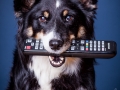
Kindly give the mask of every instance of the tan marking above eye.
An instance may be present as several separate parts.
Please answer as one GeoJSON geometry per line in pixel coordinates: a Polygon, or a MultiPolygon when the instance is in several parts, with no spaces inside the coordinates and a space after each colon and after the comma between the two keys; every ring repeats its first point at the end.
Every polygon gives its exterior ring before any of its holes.
{"type": "Polygon", "coordinates": [[[49,16],[49,12],[45,11],[44,13],[44,17],[48,18],[49,16]]]}
{"type": "Polygon", "coordinates": [[[70,30],[69,33],[70,40],[75,39],[75,36],[70,30]]]}
{"type": "Polygon", "coordinates": [[[68,10],[64,10],[63,12],[63,16],[66,16],[68,14],[68,10]]]}

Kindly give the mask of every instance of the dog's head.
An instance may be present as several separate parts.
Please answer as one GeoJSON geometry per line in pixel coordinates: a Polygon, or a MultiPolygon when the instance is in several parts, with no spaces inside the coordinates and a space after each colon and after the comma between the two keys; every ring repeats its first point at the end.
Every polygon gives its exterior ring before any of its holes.
{"type": "MultiPolygon", "coordinates": [[[[76,38],[85,39],[92,39],[94,31],[93,30],[93,20],[95,12],[97,0],[14,0],[14,5],[16,18],[17,16],[19,20],[19,26],[20,30],[21,38],[29,38],[42,39],[45,49],[49,52],[57,54],[60,54],[68,49],[70,45],[72,39],[76,38]]],[[[52,59],[54,59],[54,57],[49,57],[52,59]]]]}

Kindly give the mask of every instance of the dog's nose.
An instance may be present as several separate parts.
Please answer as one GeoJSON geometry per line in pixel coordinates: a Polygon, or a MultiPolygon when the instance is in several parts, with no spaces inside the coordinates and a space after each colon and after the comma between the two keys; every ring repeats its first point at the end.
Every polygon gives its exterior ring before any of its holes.
{"type": "Polygon", "coordinates": [[[49,45],[51,48],[51,49],[55,50],[59,50],[60,48],[61,46],[62,48],[63,42],[63,41],[55,39],[51,40],[50,39],[49,45]]]}

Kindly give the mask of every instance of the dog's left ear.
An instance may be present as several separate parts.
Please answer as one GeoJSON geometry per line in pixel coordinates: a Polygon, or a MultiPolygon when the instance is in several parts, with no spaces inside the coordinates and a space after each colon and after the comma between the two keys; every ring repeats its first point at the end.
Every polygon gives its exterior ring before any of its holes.
{"type": "Polygon", "coordinates": [[[97,9],[97,0],[79,0],[84,7],[84,8],[89,10],[93,10],[97,9]]]}
{"type": "Polygon", "coordinates": [[[39,0],[14,0],[14,6],[15,16],[18,17],[22,16],[23,13],[28,12],[35,3],[35,2],[39,0]]]}

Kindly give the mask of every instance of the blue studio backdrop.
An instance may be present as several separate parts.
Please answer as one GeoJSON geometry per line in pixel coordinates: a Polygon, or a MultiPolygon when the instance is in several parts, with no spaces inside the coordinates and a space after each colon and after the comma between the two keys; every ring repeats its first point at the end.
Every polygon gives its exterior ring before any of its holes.
{"type": "MultiPolygon", "coordinates": [[[[97,19],[95,21],[95,35],[97,40],[112,40],[117,42],[117,49],[118,51],[117,56],[111,59],[96,59],[96,60],[98,63],[98,65],[95,65],[96,77],[96,86],[97,90],[120,90],[120,39],[120,4],[119,6],[120,0],[98,0],[98,5],[97,16],[96,14],[97,19]]],[[[13,55],[13,51],[15,47],[15,35],[17,32],[17,23],[14,16],[13,5],[13,0],[1,0],[0,3],[0,90],[5,90],[8,84],[9,78],[9,73],[12,65],[13,55]]]]}

